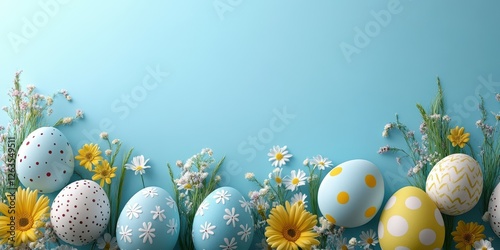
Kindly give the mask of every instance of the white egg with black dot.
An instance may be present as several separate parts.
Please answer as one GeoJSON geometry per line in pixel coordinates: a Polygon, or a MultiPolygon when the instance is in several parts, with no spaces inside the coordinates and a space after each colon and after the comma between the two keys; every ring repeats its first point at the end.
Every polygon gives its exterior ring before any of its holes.
{"type": "Polygon", "coordinates": [[[53,127],[42,127],[37,129],[28,135],[20,146],[16,158],[16,172],[20,181],[25,187],[29,187],[33,189],[37,189],[40,193],[51,193],[60,190],[69,182],[74,170],[74,155],[68,140],[61,131],[53,127]]]}
{"type": "Polygon", "coordinates": [[[110,206],[109,199],[106,193],[96,182],[89,180],[79,180],[69,184],[61,190],[52,203],[50,213],[50,221],[56,234],[60,239],[69,244],[79,246],[85,245],[100,237],[104,232],[109,222],[110,216],[110,206]]]}

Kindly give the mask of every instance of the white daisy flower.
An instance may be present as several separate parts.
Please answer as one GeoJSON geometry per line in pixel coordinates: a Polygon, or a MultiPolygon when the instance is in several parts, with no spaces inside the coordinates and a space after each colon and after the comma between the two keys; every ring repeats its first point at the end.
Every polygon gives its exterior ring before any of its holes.
{"type": "Polygon", "coordinates": [[[225,211],[226,214],[223,217],[224,220],[227,220],[226,225],[230,225],[232,222],[233,227],[235,227],[235,223],[239,221],[239,214],[237,214],[235,213],[235,209],[234,207],[230,210],[226,208],[225,211]]]}
{"type": "Polygon", "coordinates": [[[156,229],[152,228],[152,223],[150,222],[149,221],[146,225],[146,222],[143,222],[143,228],[139,228],[139,232],[144,232],[138,237],[143,239],[143,243],[145,243],[149,240],[149,244],[153,244],[153,238],[155,238],[155,233],[154,235],[155,230],[156,229]]]}
{"type": "Polygon", "coordinates": [[[126,169],[128,169],[134,171],[135,171],[135,175],[139,174],[142,175],[145,173],[145,169],[147,169],[151,167],[146,165],[149,160],[150,159],[145,160],[143,155],[141,155],[139,156],[133,157],[131,165],[130,163],[125,164],[126,169]]]}
{"type": "Polygon", "coordinates": [[[204,225],[200,225],[201,228],[200,233],[202,233],[202,240],[209,239],[210,235],[214,235],[214,234],[213,230],[217,227],[215,225],[213,226],[212,227],[211,223],[205,222],[205,224],[204,225]]]}
{"type": "Polygon", "coordinates": [[[99,249],[114,250],[118,249],[117,241],[115,237],[110,237],[112,236],[108,233],[106,233],[103,235],[104,236],[97,239],[97,246],[99,249]]]}
{"type": "Polygon", "coordinates": [[[286,189],[293,191],[300,186],[306,185],[305,184],[305,182],[307,179],[305,172],[299,169],[297,172],[294,170],[291,171],[291,177],[286,176],[284,179],[284,183],[286,187],[286,189]]]}
{"type": "Polygon", "coordinates": [[[477,250],[494,250],[494,249],[491,244],[491,242],[487,240],[482,239],[480,240],[475,242],[474,244],[474,248],[477,250]]]}
{"type": "Polygon", "coordinates": [[[217,191],[213,198],[216,199],[216,203],[219,204],[221,201],[223,205],[224,203],[225,205],[226,200],[229,200],[231,196],[232,195],[227,193],[229,192],[225,190],[219,190],[221,191],[217,191]]]}
{"type": "Polygon", "coordinates": [[[304,205],[304,207],[307,208],[307,200],[306,202],[307,195],[302,193],[303,192],[295,193],[291,200],[292,204],[299,203],[299,205],[305,204],[304,205]]]}
{"type": "Polygon", "coordinates": [[[132,229],[130,229],[129,230],[128,225],[124,226],[126,227],[120,226],[120,233],[119,231],[120,236],[120,240],[125,241],[127,243],[131,243],[132,241],[131,237],[132,235],[132,229]]]}
{"type": "Polygon", "coordinates": [[[278,187],[281,187],[283,182],[283,180],[281,176],[282,170],[282,168],[278,167],[277,167],[268,175],[269,179],[275,180],[274,181],[278,187]]]}
{"type": "Polygon", "coordinates": [[[273,161],[271,166],[277,167],[281,167],[286,164],[293,155],[289,154],[288,155],[287,146],[281,147],[278,145],[270,149],[270,152],[268,153],[269,159],[269,161],[273,161]]]}
{"type": "Polygon", "coordinates": [[[139,218],[140,214],[142,214],[141,206],[137,203],[136,203],[132,206],[129,204],[127,207],[126,213],[128,218],[131,219],[134,217],[135,219],[139,218]]]}
{"type": "Polygon", "coordinates": [[[314,159],[311,161],[311,165],[312,163],[313,167],[317,167],[318,169],[323,170],[332,166],[332,162],[325,157],[324,159],[321,155],[319,155],[312,158],[314,159]]]}
{"type": "Polygon", "coordinates": [[[155,206],[156,210],[150,211],[153,216],[153,220],[159,219],[161,223],[165,218],[166,220],[166,216],[164,214],[165,210],[162,210],[160,206],[155,206]]]}
{"type": "Polygon", "coordinates": [[[241,236],[241,240],[245,240],[243,241],[247,242],[249,237],[251,233],[251,228],[247,226],[249,225],[247,224],[244,225],[246,226],[240,225],[240,228],[243,229],[236,234],[240,236],[241,236]]]}
{"type": "Polygon", "coordinates": [[[230,241],[228,238],[224,238],[225,245],[219,245],[220,248],[224,250],[232,250],[237,249],[237,242],[233,236],[230,241]]]}
{"type": "Polygon", "coordinates": [[[347,243],[347,239],[344,237],[340,238],[342,239],[337,239],[336,243],[335,241],[335,246],[337,250],[345,250],[345,249],[349,250],[353,250],[354,248],[354,246],[347,243]]]}
{"type": "Polygon", "coordinates": [[[366,249],[370,248],[370,246],[374,246],[378,244],[378,240],[376,236],[376,234],[371,228],[368,232],[362,231],[361,235],[360,236],[361,241],[360,244],[366,249]]]}

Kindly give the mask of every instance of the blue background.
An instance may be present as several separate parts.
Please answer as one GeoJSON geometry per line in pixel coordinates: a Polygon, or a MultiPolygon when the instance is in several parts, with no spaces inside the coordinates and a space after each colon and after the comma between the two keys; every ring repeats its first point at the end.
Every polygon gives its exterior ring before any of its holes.
{"type": "MultiPolygon", "coordinates": [[[[381,145],[398,145],[401,140],[381,137],[382,128],[398,113],[404,123],[417,131],[421,120],[415,104],[420,103],[427,107],[436,94],[436,76],[442,79],[448,113],[456,125],[464,126],[471,133],[473,145],[480,145],[480,131],[474,125],[479,116],[477,110],[478,92],[487,98],[487,107],[498,112],[493,93],[500,92],[500,14],[500,2],[483,0],[480,4],[467,1],[252,1],[234,0],[194,1],[104,2],[40,0],[29,5],[3,0],[0,4],[0,105],[8,105],[7,92],[16,71],[23,70],[22,85],[35,84],[41,93],[52,93],[62,88],[67,89],[75,100],[69,105],[58,98],[54,117],[71,116],[78,107],[85,111],[85,119],[62,129],[76,152],[84,143],[98,142],[98,135],[102,130],[123,141],[125,150],[134,146],[134,155],[144,154],[152,167],[145,176],[145,183],[171,189],[166,164],[186,159],[206,146],[212,148],[217,159],[227,156],[223,170],[223,184],[233,186],[245,194],[256,186],[244,179],[244,173],[252,171],[261,180],[272,170],[266,153],[274,145],[287,145],[294,156],[284,173],[301,166],[303,159],[320,154],[332,160],[335,165],[351,159],[361,158],[374,162],[383,173],[386,185],[386,198],[406,184],[406,168],[398,167],[393,157],[376,154],[381,145]],[[218,13],[214,3],[227,7],[218,13]],[[390,13],[390,18],[381,19],[380,13],[390,13]],[[343,48],[349,47],[351,53],[344,53],[343,48]],[[288,120],[278,114],[288,113],[288,120]]],[[[137,176],[127,175],[124,202],[143,186],[137,176]]],[[[378,216],[362,228],[347,230],[346,237],[359,236],[360,230],[377,229],[378,216]]],[[[481,222],[479,208],[464,215],[470,220],[481,222]]],[[[7,116],[2,113],[0,124],[7,124],[7,116]]],[[[486,224],[487,236],[496,237],[486,224]]],[[[500,239],[495,239],[494,244],[500,247],[500,239]]]]}

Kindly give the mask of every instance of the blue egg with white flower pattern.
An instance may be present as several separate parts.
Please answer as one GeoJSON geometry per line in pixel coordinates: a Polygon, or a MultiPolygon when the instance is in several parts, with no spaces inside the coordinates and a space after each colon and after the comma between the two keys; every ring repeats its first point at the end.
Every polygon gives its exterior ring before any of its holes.
{"type": "Polygon", "coordinates": [[[198,208],[194,218],[193,225],[192,234],[194,246],[197,250],[234,249],[241,249],[246,250],[250,248],[253,239],[254,231],[254,222],[252,217],[250,204],[239,191],[231,187],[220,187],[212,192],[206,197],[198,208]]]}
{"type": "Polygon", "coordinates": [[[162,188],[161,187],[147,187],[134,194],[126,204],[120,214],[117,222],[116,233],[117,242],[120,249],[124,250],[149,249],[174,249],[179,235],[180,227],[180,221],[179,214],[175,198],[162,188]]]}

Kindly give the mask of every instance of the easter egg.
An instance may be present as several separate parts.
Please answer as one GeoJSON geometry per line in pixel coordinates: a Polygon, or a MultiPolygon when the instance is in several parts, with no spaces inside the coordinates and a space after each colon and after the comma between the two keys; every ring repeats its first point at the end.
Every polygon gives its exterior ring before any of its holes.
{"type": "Polygon", "coordinates": [[[331,223],[348,228],[357,227],[367,223],[376,215],[383,201],[384,193],[384,183],[383,178],[378,168],[372,163],[366,160],[357,159],[344,162],[333,168],[324,178],[319,186],[318,195],[318,205],[321,212],[331,223]]]}
{"type": "Polygon", "coordinates": [[[174,249],[180,232],[180,217],[175,199],[165,190],[159,187],[152,186],[144,188],[136,193],[127,201],[118,218],[116,230],[117,234],[117,242],[120,249],[126,250],[130,249],[134,250],[139,249],[174,249]]]}
{"type": "Polygon", "coordinates": [[[19,180],[25,187],[29,187],[33,189],[38,189],[40,193],[50,193],[62,189],[69,181],[74,169],[73,152],[71,147],[67,139],[60,130],[53,127],[42,127],[37,129],[28,135],[20,146],[18,152],[16,159],[16,170],[19,180]]]}
{"type": "Polygon", "coordinates": [[[103,234],[108,224],[110,216],[110,205],[108,197],[103,189],[96,182],[89,180],[79,180],[69,184],[61,190],[52,203],[50,213],[50,220],[56,234],[59,238],[68,244],[80,246],[88,244],[103,234]]]}
{"type": "Polygon", "coordinates": [[[488,211],[490,215],[489,221],[491,229],[492,229],[495,234],[499,237],[500,237],[500,182],[495,188],[493,191],[489,200],[488,211]]]}
{"type": "Polygon", "coordinates": [[[477,161],[468,155],[464,154],[452,154],[444,158],[437,162],[428,175],[426,182],[426,191],[429,196],[436,204],[442,213],[454,216],[463,214],[469,211],[476,205],[480,198],[483,186],[483,177],[481,168],[477,161]]]}
{"type": "Polygon", "coordinates": [[[231,187],[220,187],[212,192],[206,197],[198,208],[193,222],[192,237],[196,249],[241,249],[245,250],[250,248],[252,242],[254,231],[254,224],[249,204],[239,191],[231,187]]]}
{"type": "Polygon", "coordinates": [[[378,229],[379,241],[381,248],[385,250],[392,249],[441,249],[444,242],[445,233],[444,220],[439,210],[434,203],[424,191],[411,185],[400,189],[390,197],[381,213],[378,229]]]}

